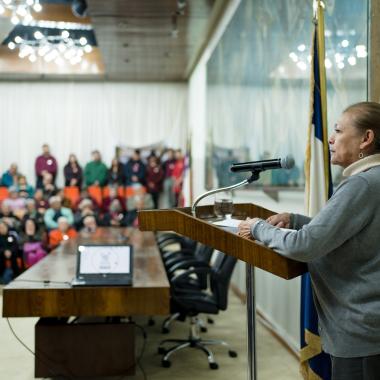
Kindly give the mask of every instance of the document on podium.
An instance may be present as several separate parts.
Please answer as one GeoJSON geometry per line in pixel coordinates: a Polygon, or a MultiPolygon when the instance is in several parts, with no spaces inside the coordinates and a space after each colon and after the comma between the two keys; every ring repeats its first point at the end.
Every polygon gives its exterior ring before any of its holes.
{"type": "Polygon", "coordinates": [[[238,232],[238,228],[239,224],[244,220],[238,219],[229,218],[227,219],[226,219],[219,221],[212,222],[213,224],[222,228],[230,232],[236,233],[238,232]]]}

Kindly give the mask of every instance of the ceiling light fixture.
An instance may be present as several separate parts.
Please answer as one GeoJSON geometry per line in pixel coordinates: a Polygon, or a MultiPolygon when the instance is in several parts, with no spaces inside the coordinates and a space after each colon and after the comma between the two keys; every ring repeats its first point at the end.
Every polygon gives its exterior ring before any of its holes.
{"type": "Polygon", "coordinates": [[[42,12],[42,7],[39,0],[0,0],[0,15],[4,14],[7,11],[11,12],[11,23],[15,25],[21,24],[28,25],[33,19],[32,12],[42,12]]]}

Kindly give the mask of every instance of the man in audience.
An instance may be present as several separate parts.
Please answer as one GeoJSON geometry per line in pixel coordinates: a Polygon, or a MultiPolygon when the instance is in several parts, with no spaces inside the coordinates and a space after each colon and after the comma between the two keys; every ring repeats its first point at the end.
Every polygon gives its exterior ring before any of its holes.
{"type": "Polygon", "coordinates": [[[94,185],[99,186],[105,186],[107,179],[107,174],[108,170],[105,164],[101,160],[101,156],[99,150],[94,150],[92,153],[92,161],[86,164],[84,172],[85,184],[86,186],[90,186],[94,185]]]}
{"type": "Polygon", "coordinates": [[[7,171],[3,173],[1,180],[1,186],[9,187],[17,184],[17,178],[19,174],[18,171],[18,167],[16,163],[12,163],[7,171]]]}
{"type": "Polygon", "coordinates": [[[60,216],[57,221],[57,228],[50,231],[49,234],[49,248],[52,249],[56,248],[60,243],[62,241],[66,241],[77,236],[77,233],[74,228],[70,227],[70,225],[67,218],[63,216],[60,216]]]}
{"type": "Polygon", "coordinates": [[[151,194],[153,201],[155,209],[158,209],[159,201],[159,196],[163,189],[164,172],[162,168],[159,164],[157,156],[152,155],[148,158],[148,162],[146,174],[146,183],[148,192],[151,194]]]}
{"type": "Polygon", "coordinates": [[[145,184],[145,166],[141,159],[140,155],[140,151],[141,150],[137,149],[133,152],[132,156],[126,164],[125,167],[125,171],[126,185],[129,186],[137,184],[145,184]]]}
{"type": "Polygon", "coordinates": [[[66,218],[69,225],[73,225],[74,219],[73,214],[70,208],[62,207],[62,199],[58,196],[54,196],[49,199],[50,208],[45,211],[44,218],[45,225],[48,230],[57,229],[58,227],[58,220],[62,215],[66,218]]]}
{"type": "Polygon", "coordinates": [[[36,188],[42,188],[43,182],[43,177],[44,173],[50,173],[52,176],[52,182],[54,185],[57,172],[58,166],[55,158],[51,155],[49,145],[45,144],[42,147],[42,154],[36,158],[35,165],[35,170],[37,179],[36,188]]]}

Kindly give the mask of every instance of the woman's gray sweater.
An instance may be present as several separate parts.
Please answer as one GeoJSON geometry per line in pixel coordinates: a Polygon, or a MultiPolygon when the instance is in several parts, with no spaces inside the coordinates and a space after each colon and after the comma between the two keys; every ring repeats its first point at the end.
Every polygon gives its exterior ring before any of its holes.
{"type": "Polygon", "coordinates": [[[314,292],[315,303],[319,317],[319,324],[323,350],[337,357],[356,357],[380,354],[380,166],[376,166],[351,176],[341,183],[325,206],[313,219],[293,213],[291,219],[292,227],[297,231],[285,231],[261,221],[252,226],[252,235],[258,240],[286,257],[308,263],[314,292]]]}

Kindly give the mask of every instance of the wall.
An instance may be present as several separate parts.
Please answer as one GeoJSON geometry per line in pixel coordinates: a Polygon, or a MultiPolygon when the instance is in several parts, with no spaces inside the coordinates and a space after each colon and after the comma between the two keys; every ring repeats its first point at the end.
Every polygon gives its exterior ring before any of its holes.
{"type": "Polygon", "coordinates": [[[1,82],[0,87],[0,129],[1,133],[0,172],[6,171],[11,162],[17,162],[22,173],[27,175],[28,180],[34,185],[34,158],[41,153],[41,144],[48,143],[51,147],[52,153],[57,158],[60,168],[58,183],[62,185],[62,170],[71,152],[76,153],[82,166],[90,160],[90,152],[96,148],[100,150],[107,167],[115,153],[115,147],[119,144],[136,147],[162,141],[169,146],[185,148],[187,117],[187,84],[171,84],[151,83],[147,84],[131,83],[35,82],[1,82]]]}

